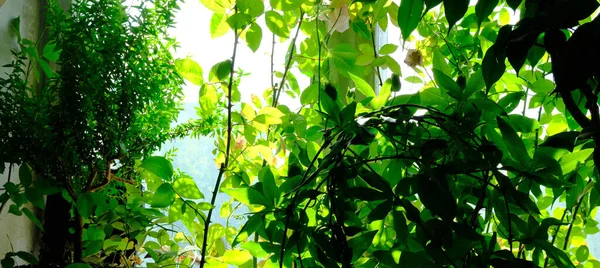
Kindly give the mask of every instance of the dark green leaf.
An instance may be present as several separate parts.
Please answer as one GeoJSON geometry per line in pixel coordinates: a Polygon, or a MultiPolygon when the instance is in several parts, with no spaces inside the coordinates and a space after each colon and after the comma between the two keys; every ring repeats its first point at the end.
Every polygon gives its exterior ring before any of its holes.
{"type": "Polygon", "coordinates": [[[435,267],[434,263],[432,262],[425,252],[421,251],[416,253],[408,251],[406,251],[401,253],[400,258],[400,265],[397,267],[404,268],[427,267],[435,267]]]}
{"type": "Polygon", "coordinates": [[[442,0],[424,0],[426,8],[425,13],[433,8],[437,6],[441,3],[442,3],[442,0]]]}
{"type": "Polygon", "coordinates": [[[232,197],[246,205],[262,205],[268,207],[272,207],[271,203],[267,201],[265,197],[259,192],[255,189],[251,187],[245,187],[243,188],[226,188],[222,189],[222,191],[232,197]]]}
{"type": "Polygon", "coordinates": [[[19,180],[23,187],[28,187],[31,185],[32,181],[32,171],[30,167],[27,163],[23,163],[19,168],[19,180]]]}
{"type": "Polygon", "coordinates": [[[398,11],[398,15],[397,19],[398,25],[400,29],[403,42],[405,42],[411,34],[416,28],[420,20],[423,11],[424,5],[424,0],[405,0],[400,2],[400,5],[398,11]]]}
{"type": "Polygon", "coordinates": [[[487,51],[482,62],[482,70],[483,78],[485,82],[488,92],[492,86],[500,79],[506,70],[506,66],[503,57],[499,57],[499,56],[496,52],[496,44],[493,44],[487,51]]]}
{"type": "Polygon", "coordinates": [[[151,201],[151,206],[157,208],[164,208],[169,206],[175,201],[176,197],[176,193],[173,188],[173,186],[169,183],[164,183],[158,187],[151,201]]]}
{"type": "Polygon", "coordinates": [[[558,268],[575,268],[568,255],[563,251],[557,248],[551,244],[547,241],[538,239],[534,239],[534,243],[545,251],[551,259],[553,259],[558,268]]]}
{"type": "Polygon", "coordinates": [[[516,10],[519,6],[521,4],[522,0],[506,0],[506,2],[511,9],[516,10]]]}
{"type": "Polygon", "coordinates": [[[506,121],[499,117],[497,117],[497,121],[502,135],[503,140],[509,152],[513,158],[523,166],[527,166],[531,162],[531,158],[521,138],[517,134],[514,130],[506,121]]]}
{"type": "Polygon", "coordinates": [[[255,213],[249,218],[248,219],[235,238],[232,244],[232,247],[234,247],[238,244],[244,241],[253,233],[260,227],[263,221],[264,214],[260,213],[255,213]]]}
{"type": "Polygon", "coordinates": [[[384,219],[390,212],[392,208],[392,201],[390,200],[385,200],[385,201],[377,205],[369,214],[367,218],[369,222],[371,222],[384,219]]]}
{"type": "Polygon", "coordinates": [[[399,211],[393,211],[394,223],[394,228],[396,232],[396,240],[402,245],[406,245],[408,242],[408,238],[409,232],[405,217],[403,212],[399,211]]]}
{"type": "Polygon", "coordinates": [[[339,115],[339,119],[340,123],[341,126],[345,126],[353,122],[355,117],[356,107],[357,106],[356,102],[352,102],[342,109],[339,115]]]}
{"type": "Polygon", "coordinates": [[[498,101],[498,105],[502,107],[506,113],[509,113],[513,111],[519,104],[525,94],[525,92],[514,92],[508,94],[502,98],[498,101]]]}
{"type": "Polygon", "coordinates": [[[489,17],[498,4],[499,0],[478,0],[476,5],[475,8],[475,12],[477,17],[478,23],[480,26],[482,22],[489,17]]]}
{"type": "Polygon", "coordinates": [[[446,18],[448,22],[448,33],[451,30],[458,20],[462,19],[466,13],[468,9],[469,4],[469,0],[443,0],[446,18]]]}
{"type": "Polygon", "coordinates": [[[260,170],[259,175],[259,179],[263,184],[263,194],[268,202],[273,206],[276,205],[279,194],[279,190],[276,184],[274,176],[269,166],[265,166],[260,170]]]}
{"type": "Polygon", "coordinates": [[[442,183],[435,179],[422,176],[417,181],[419,198],[426,208],[430,210],[432,214],[439,216],[443,220],[447,222],[452,222],[452,221],[456,215],[457,206],[456,205],[456,201],[452,194],[447,187],[442,186],[442,183]]]}
{"type": "Polygon", "coordinates": [[[30,264],[37,265],[39,262],[36,257],[32,254],[28,252],[22,251],[18,251],[20,252],[16,252],[16,255],[23,260],[29,263],[30,264]]]}
{"type": "Polygon", "coordinates": [[[44,231],[43,225],[42,225],[40,220],[37,217],[31,210],[26,207],[23,207],[21,211],[41,230],[44,231]]]}
{"type": "Polygon", "coordinates": [[[433,69],[434,78],[438,86],[442,89],[446,90],[448,95],[458,100],[462,100],[462,90],[460,86],[450,77],[445,74],[441,70],[433,69]]]}
{"type": "Polygon", "coordinates": [[[578,137],[581,133],[577,131],[572,131],[568,132],[562,132],[546,138],[546,140],[540,145],[542,146],[566,149],[572,152],[576,144],[578,137]]]}
{"type": "Polygon", "coordinates": [[[352,261],[356,261],[359,257],[361,257],[366,250],[371,246],[373,239],[378,231],[376,230],[372,231],[366,232],[358,236],[356,236],[348,240],[348,247],[352,249],[353,253],[352,261]]]}
{"type": "Polygon", "coordinates": [[[73,263],[68,265],[64,268],[92,268],[92,266],[88,264],[84,263],[73,263]]]}
{"type": "Polygon", "coordinates": [[[382,192],[370,188],[364,187],[357,187],[353,188],[349,188],[348,195],[351,197],[356,198],[360,200],[370,201],[383,200],[387,198],[382,192]]]}
{"type": "Polygon", "coordinates": [[[36,206],[41,209],[43,209],[45,204],[43,194],[35,187],[30,187],[25,190],[25,195],[30,202],[36,206]]]}
{"type": "Polygon", "coordinates": [[[2,268],[13,268],[15,266],[15,262],[13,258],[11,257],[5,257],[0,261],[0,265],[2,265],[2,268]]]}

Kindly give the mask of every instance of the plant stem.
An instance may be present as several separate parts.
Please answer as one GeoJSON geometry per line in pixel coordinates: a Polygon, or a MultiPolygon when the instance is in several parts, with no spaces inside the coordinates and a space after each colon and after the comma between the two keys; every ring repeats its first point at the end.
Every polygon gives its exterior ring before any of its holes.
{"type": "MultiPolygon", "coordinates": [[[[287,59],[286,65],[280,82],[277,90],[273,92],[273,98],[272,107],[276,107],[278,103],[278,100],[280,96],[284,86],[287,75],[291,66],[292,60],[294,56],[295,46],[296,41],[298,37],[299,32],[301,28],[304,16],[304,12],[301,10],[301,14],[299,20],[299,21],[294,38],[290,41],[291,43],[291,47],[289,56],[287,59]]],[[[273,76],[273,74],[270,75],[273,76]]]]}
{"type": "Polygon", "coordinates": [[[206,251],[209,227],[211,220],[212,214],[214,210],[214,206],[219,189],[221,181],[226,169],[228,168],[232,134],[232,96],[233,80],[238,41],[239,37],[237,30],[234,30],[234,45],[228,86],[227,105],[227,135],[225,157],[224,163],[221,164],[211,199],[211,207],[209,210],[205,223],[204,230],[201,253],[202,255],[202,259],[200,263],[200,268],[203,268],[206,262],[207,253],[206,251]]]}

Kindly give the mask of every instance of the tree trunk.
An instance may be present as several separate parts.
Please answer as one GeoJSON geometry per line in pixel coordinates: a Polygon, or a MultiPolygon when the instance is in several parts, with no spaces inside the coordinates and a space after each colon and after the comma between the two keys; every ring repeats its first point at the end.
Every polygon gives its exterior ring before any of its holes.
{"type": "Polygon", "coordinates": [[[72,227],[70,213],[71,204],[64,199],[60,193],[47,196],[47,201],[44,216],[44,233],[42,237],[40,255],[40,267],[63,267],[70,263],[72,258],[69,243],[69,241],[72,236],[69,231],[69,227],[72,227]]]}

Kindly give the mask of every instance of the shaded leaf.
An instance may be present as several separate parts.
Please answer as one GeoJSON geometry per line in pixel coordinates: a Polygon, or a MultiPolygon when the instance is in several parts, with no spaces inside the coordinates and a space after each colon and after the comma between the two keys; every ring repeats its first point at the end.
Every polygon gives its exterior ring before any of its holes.
{"type": "Polygon", "coordinates": [[[514,159],[518,161],[521,165],[526,166],[531,162],[531,157],[528,153],[523,141],[517,134],[514,130],[506,121],[499,117],[497,119],[498,125],[502,134],[503,140],[509,152],[514,159]]]}

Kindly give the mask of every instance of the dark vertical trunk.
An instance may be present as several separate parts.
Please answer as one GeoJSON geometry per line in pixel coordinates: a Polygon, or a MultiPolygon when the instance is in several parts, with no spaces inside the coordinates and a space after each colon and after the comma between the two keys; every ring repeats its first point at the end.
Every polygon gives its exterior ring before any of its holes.
{"type": "Polygon", "coordinates": [[[71,204],[64,199],[60,193],[47,196],[46,206],[44,216],[44,233],[42,237],[40,255],[40,267],[64,267],[66,264],[71,262],[71,252],[69,244],[69,241],[72,236],[69,231],[70,223],[70,212],[71,204]]]}

